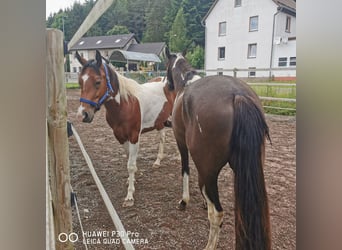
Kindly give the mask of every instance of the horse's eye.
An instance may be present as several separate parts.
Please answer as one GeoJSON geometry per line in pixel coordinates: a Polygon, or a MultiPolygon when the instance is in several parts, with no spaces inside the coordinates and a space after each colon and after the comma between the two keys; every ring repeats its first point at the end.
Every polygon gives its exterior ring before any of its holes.
{"type": "Polygon", "coordinates": [[[98,88],[99,88],[99,87],[101,83],[102,82],[99,81],[95,82],[95,87],[98,88]]]}

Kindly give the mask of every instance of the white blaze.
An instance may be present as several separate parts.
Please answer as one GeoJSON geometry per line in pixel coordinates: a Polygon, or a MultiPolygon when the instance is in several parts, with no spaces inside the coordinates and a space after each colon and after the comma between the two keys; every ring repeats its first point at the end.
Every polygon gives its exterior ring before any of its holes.
{"type": "Polygon", "coordinates": [[[86,81],[89,79],[89,75],[87,74],[85,74],[81,77],[83,81],[83,89],[84,91],[86,81]]]}
{"type": "Polygon", "coordinates": [[[79,121],[82,121],[83,118],[83,114],[82,113],[85,108],[81,105],[83,104],[81,104],[78,109],[77,114],[76,116],[79,121]]]}

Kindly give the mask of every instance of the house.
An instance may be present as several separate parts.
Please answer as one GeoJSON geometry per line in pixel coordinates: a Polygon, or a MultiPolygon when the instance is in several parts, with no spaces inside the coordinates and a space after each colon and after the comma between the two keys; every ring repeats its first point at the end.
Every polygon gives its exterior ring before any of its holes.
{"type": "Polygon", "coordinates": [[[148,62],[153,65],[161,62],[160,57],[163,53],[166,45],[163,42],[159,43],[152,43],[140,44],[133,33],[128,34],[106,36],[84,37],[77,41],[75,45],[70,48],[71,55],[70,60],[70,68],[71,72],[76,73],[80,71],[82,67],[81,66],[75,57],[75,52],[78,51],[82,57],[87,59],[91,58],[95,58],[95,50],[99,50],[102,56],[111,61],[120,62],[125,63],[125,67],[128,67],[129,70],[138,70],[140,62],[148,62]]]}
{"type": "Polygon", "coordinates": [[[237,73],[238,77],[274,77],[283,79],[288,78],[292,79],[296,77],[296,2],[292,0],[215,0],[202,22],[205,26],[205,68],[207,75],[222,74],[233,75],[233,69],[241,69],[237,73]]]}

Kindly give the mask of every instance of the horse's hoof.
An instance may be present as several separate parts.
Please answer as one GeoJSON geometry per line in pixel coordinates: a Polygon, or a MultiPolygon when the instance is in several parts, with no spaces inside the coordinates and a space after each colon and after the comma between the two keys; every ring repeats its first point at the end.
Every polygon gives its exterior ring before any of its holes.
{"type": "Polygon", "coordinates": [[[134,205],[134,200],[125,200],[122,206],[125,207],[130,207],[134,205]]]}
{"type": "Polygon", "coordinates": [[[154,168],[159,168],[160,167],[160,163],[155,163],[151,166],[154,168]]]}
{"type": "Polygon", "coordinates": [[[185,201],[181,200],[178,205],[178,209],[183,211],[184,210],[186,209],[186,205],[187,205],[185,201]]]}

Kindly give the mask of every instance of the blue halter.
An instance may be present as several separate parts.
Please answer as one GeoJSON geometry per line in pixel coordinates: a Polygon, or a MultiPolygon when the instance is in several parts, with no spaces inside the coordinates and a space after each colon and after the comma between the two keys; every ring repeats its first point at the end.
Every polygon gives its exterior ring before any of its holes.
{"type": "Polygon", "coordinates": [[[108,71],[106,64],[103,64],[105,71],[106,81],[107,89],[105,93],[100,99],[97,103],[90,100],[84,98],[80,98],[80,102],[86,103],[94,107],[97,112],[99,110],[101,106],[104,102],[114,91],[110,82],[108,71]]]}

